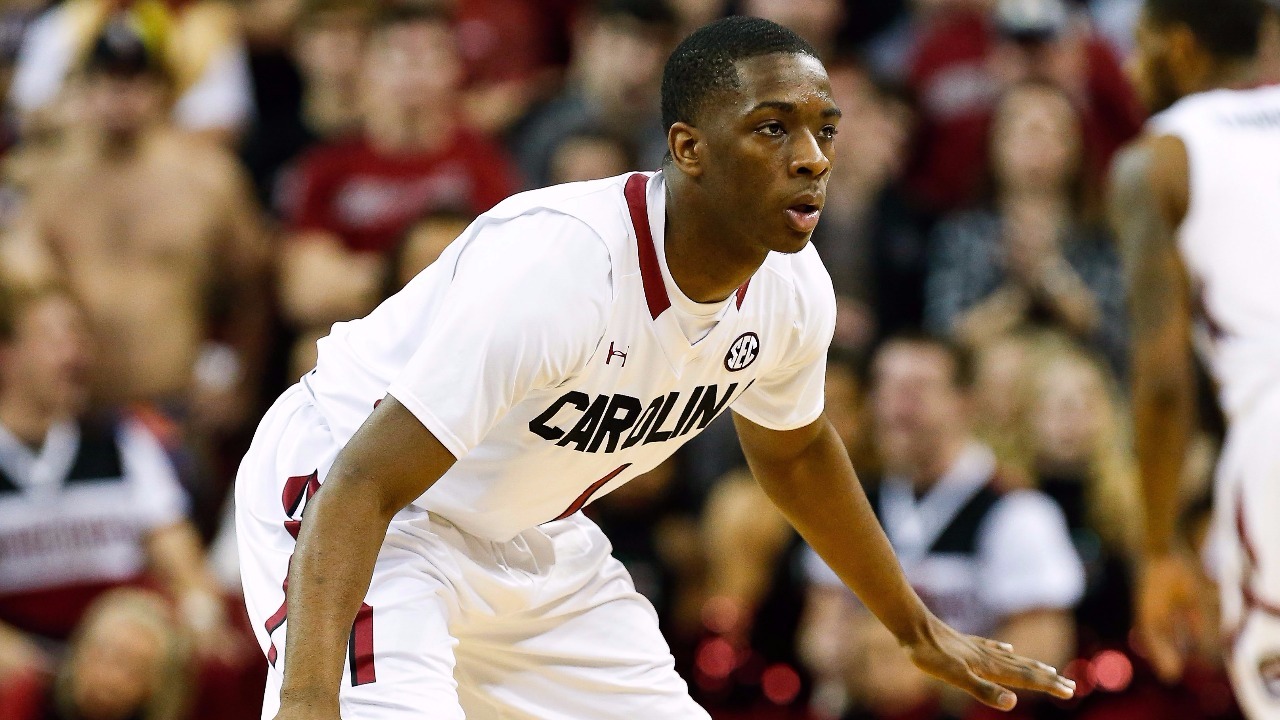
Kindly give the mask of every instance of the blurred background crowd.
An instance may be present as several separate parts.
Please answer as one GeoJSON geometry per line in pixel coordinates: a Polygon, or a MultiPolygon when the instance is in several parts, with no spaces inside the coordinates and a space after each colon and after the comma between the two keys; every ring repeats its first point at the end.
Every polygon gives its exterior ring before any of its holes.
{"type": "MultiPolygon", "coordinates": [[[[0,153],[0,720],[246,720],[258,718],[265,664],[243,613],[228,496],[239,454],[266,404],[314,363],[315,341],[332,323],[363,315],[429,263],[478,214],[515,191],[657,167],[665,150],[657,89],[665,56],[690,30],[729,12],[764,16],[795,29],[823,53],[844,118],[824,217],[813,239],[834,277],[841,310],[827,381],[827,405],[913,585],[936,613],[961,629],[1007,640],[1079,681],[1079,697],[1071,702],[1025,698],[1015,718],[1219,720],[1239,717],[1215,647],[1204,647],[1180,684],[1157,682],[1131,634],[1131,591],[1140,512],[1126,417],[1126,316],[1118,258],[1099,208],[1111,155],[1139,133],[1146,116],[1124,71],[1141,0],[187,0],[5,0],[0,6],[0,153]]],[[[919,674],[893,640],[775,512],[746,471],[730,423],[718,422],[672,460],[588,508],[657,610],[683,676],[716,720],[980,720],[994,715],[919,674]]],[[[1184,493],[1186,542],[1201,543],[1221,422],[1209,400],[1184,493]]],[[[1206,578],[1203,603],[1211,618],[1215,596],[1206,578]]]]}

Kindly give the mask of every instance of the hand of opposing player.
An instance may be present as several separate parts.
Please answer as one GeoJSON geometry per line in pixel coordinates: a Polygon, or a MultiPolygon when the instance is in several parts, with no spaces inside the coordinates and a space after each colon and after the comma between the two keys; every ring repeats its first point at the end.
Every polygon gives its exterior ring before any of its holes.
{"type": "Polygon", "coordinates": [[[1199,571],[1191,558],[1176,554],[1169,554],[1149,559],[1140,576],[1136,595],[1137,628],[1149,661],[1162,680],[1174,683],[1182,676],[1187,656],[1208,628],[1200,602],[1201,583],[1199,571]]]}
{"type": "Polygon", "coordinates": [[[962,634],[931,616],[928,629],[915,643],[907,645],[906,649],[915,665],[928,674],[964,690],[981,702],[997,709],[1007,711],[1015,706],[1017,699],[1010,688],[1043,692],[1062,699],[1069,699],[1074,695],[1075,683],[1058,675],[1055,669],[1037,661],[1014,654],[1011,646],[988,639],[962,634]]]}

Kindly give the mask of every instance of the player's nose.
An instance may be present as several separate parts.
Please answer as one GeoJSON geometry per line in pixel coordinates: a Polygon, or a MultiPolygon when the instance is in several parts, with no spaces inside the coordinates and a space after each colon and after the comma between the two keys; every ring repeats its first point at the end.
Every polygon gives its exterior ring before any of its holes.
{"type": "Polygon", "coordinates": [[[816,178],[821,177],[829,172],[831,168],[831,160],[824,151],[818,139],[813,133],[806,130],[793,136],[792,149],[793,154],[790,164],[790,175],[797,177],[809,177],[816,178]]]}

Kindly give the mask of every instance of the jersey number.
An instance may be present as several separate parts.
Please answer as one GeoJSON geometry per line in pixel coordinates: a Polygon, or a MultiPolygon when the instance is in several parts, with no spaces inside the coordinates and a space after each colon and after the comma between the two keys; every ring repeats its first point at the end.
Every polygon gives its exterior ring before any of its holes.
{"type": "MultiPolygon", "coordinates": [[[[373,629],[374,609],[366,603],[362,603],[352,627],[348,648],[348,662],[352,686],[357,686],[375,682],[376,678],[374,663],[373,629]]],[[[290,518],[284,522],[285,529],[296,540],[300,532],[305,505],[319,489],[318,472],[313,472],[309,475],[289,477],[281,497],[286,516],[290,518]]],[[[288,572],[282,585],[285,597],[277,611],[270,616],[264,624],[269,637],[284,624],[287,614],[288,572]]],[[[266,656],[270,664],[275,666],[279,653],[272,639],[266,656]]],[[[291,571],[292,555],[289,562],[291,571]]]]}

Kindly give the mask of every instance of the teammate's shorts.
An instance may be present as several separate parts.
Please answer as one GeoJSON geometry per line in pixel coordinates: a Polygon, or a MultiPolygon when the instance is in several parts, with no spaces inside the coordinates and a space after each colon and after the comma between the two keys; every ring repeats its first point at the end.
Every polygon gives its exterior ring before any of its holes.
{"type": "Polygon", "coordinates": [[[1227,663],[1239,703],[1250,720],[1280,720],[1280,397],[1274,397],[1232,423],[1218,468],[1215,504],[1213,557],[1214,573],[1219,583],[1227,663]]]}
{"type": "MultiPolygon", "coordinates": [[[[526,531],[504,544],[473,537],[435,514],[406,509],[393,520],[377,560],[369,593],[352,629],[340,694],[342,720],[454,720],[465,717],[474,720],[708,720],[708,715],[691,700],[660,631],[652,605],[639,594],[599,528],[580,514],[526,531]]],[[[238,539],[246,601],[257,638],[271,663],[262,718],[271,719],[278,710],[287,630],[284,582],[305,500],[318,489],[339,450],[305,390],[295,387],[282,396],[264,418],[240,469],[236,489],[238,539]]]]}

